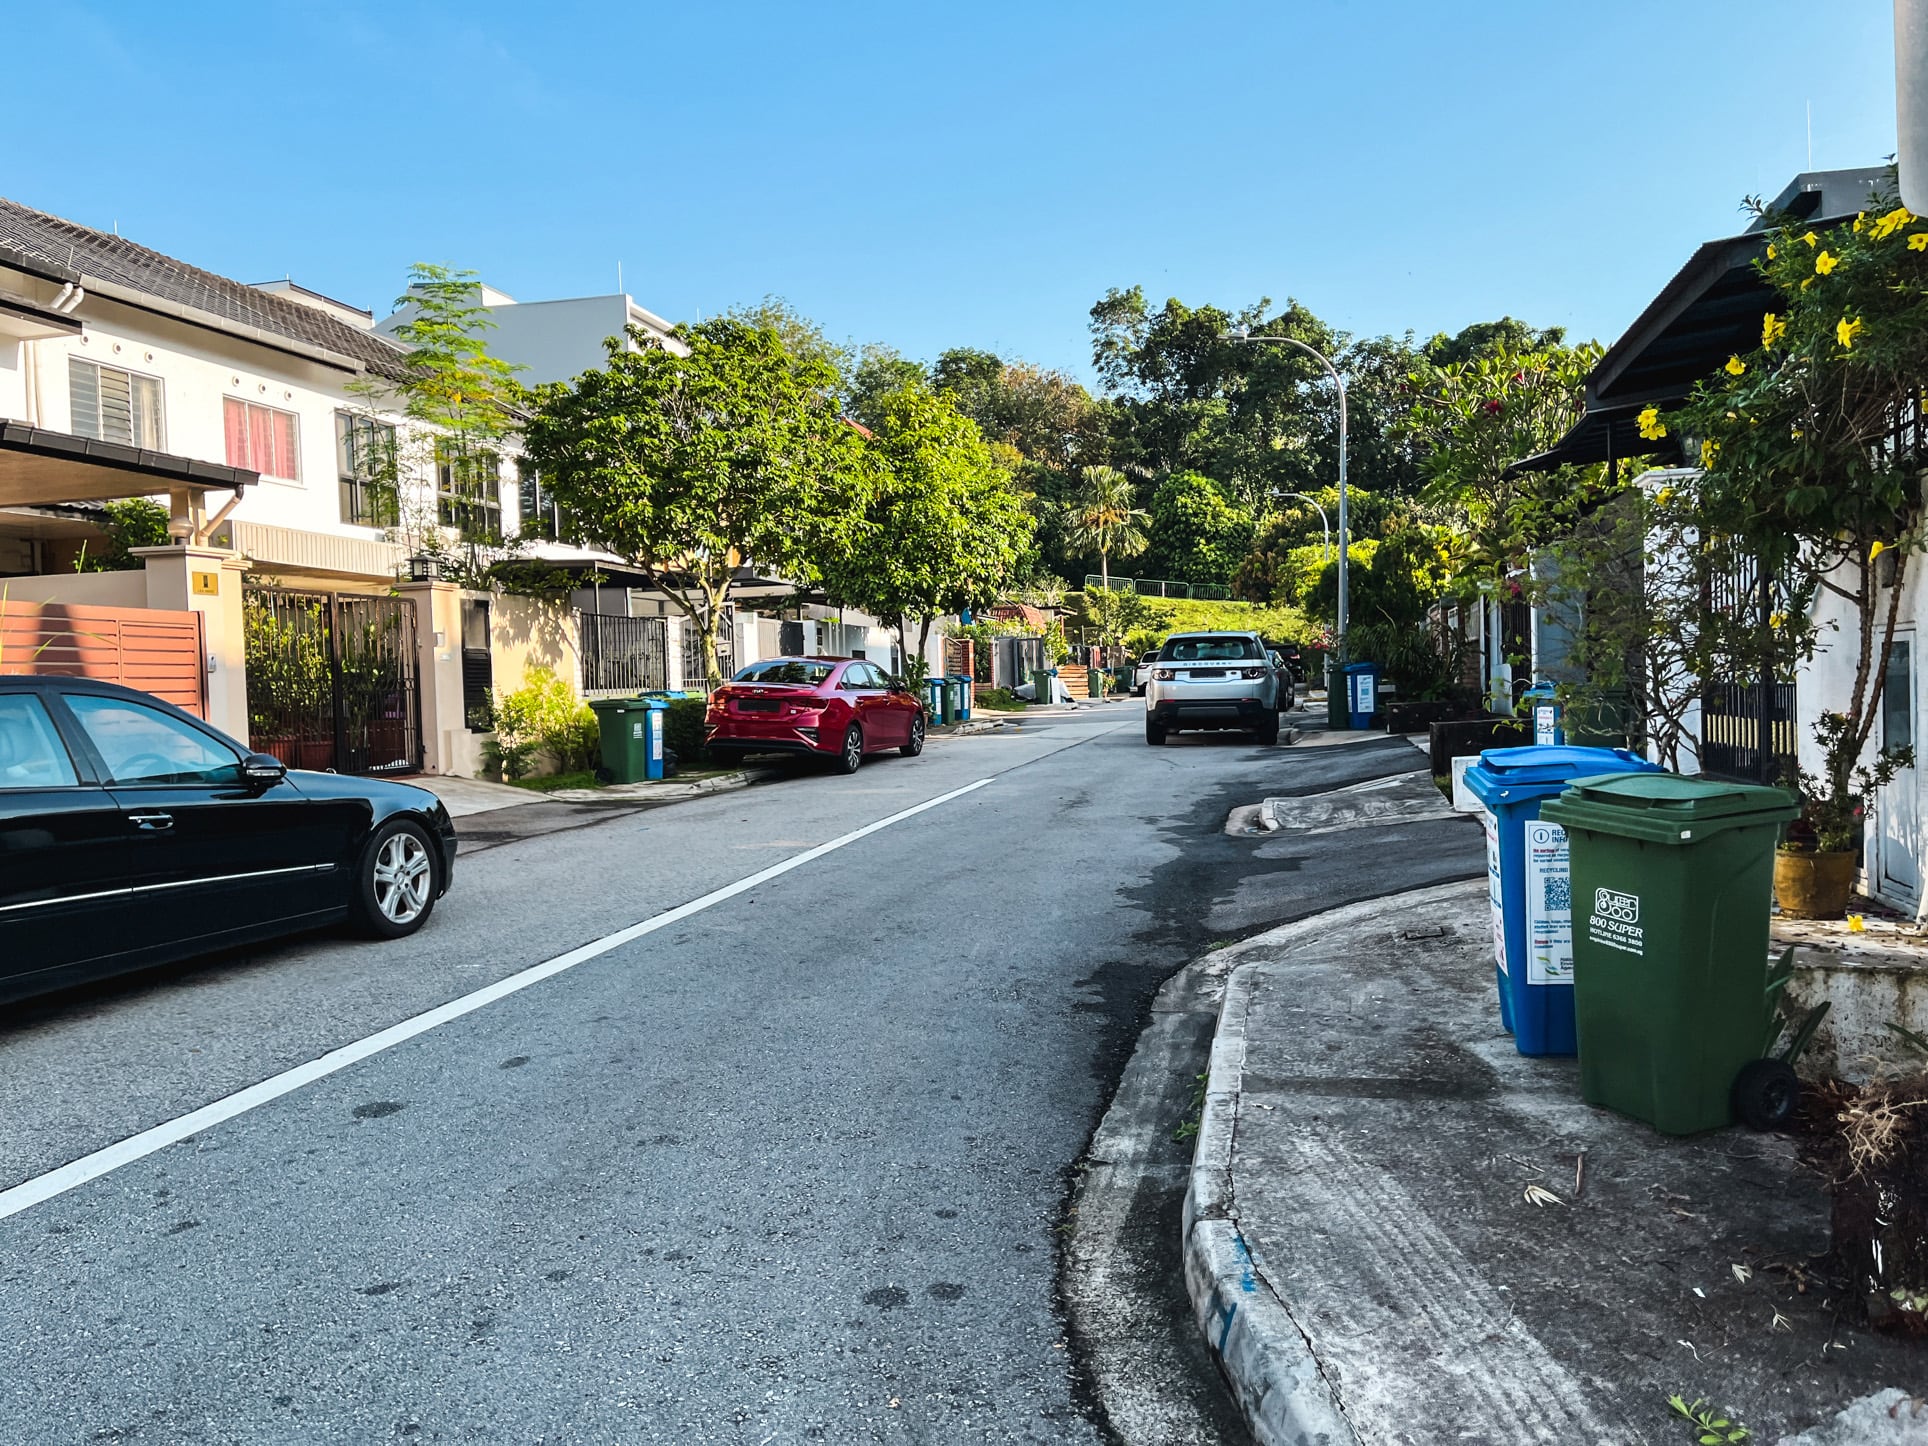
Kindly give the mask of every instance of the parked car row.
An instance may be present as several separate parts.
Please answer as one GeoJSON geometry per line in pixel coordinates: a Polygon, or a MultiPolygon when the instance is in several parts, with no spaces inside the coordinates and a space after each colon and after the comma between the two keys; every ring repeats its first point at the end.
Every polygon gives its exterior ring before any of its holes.
{"type": "Polygon", "coordinates": [[[182,709],[130,688],[75,678],[0,676],[0,1001],[346,919],[374,937],[397,938],[419,930],[452,880],[457,837],[446,807],[428,790],[392,781],[295,771],[269,755],[254,753],[182,709]]]}

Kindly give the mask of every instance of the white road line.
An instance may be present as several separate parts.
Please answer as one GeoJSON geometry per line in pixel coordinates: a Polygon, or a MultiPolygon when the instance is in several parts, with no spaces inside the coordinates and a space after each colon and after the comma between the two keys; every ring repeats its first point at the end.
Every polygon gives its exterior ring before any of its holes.
{"type": "Polygon", "coordinates": [[[983,778],[854,830],[681,905],[583,945],[168,1121],[0,1192],[0,1221],[338,1072],[350,1066],[647,935],[670,926],[879,831],[989,785],[994,779],[983,778]]]}

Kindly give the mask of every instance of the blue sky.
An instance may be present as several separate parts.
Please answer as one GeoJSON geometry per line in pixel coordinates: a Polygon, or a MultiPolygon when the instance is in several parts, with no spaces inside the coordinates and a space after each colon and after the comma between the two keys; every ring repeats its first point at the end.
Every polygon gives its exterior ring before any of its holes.
{"type": "Polygon", "coordinates": [[[885,342],[914,357],[971,344],[1090,377],[1087,309],[1114,284],[1199,303],[1296,296],[1334,324],[1359,333],[1447,330],[1505,313],[1611,340],[1701,240],[1741,230],[1740,197],[1776,191],[1807,163],[1807,104],[1817,168],[1877,163],[1895,149],[1889,0],[1598,0],[1598,4],[1343,0],[907,4],[263,4],[105,5],[20,5],[10,21],[12,129],[0,192],[247,281],[281,276],[384,313],[412,260],[450,261],[525,300],[615,290],[617,264],[641,304],[678,320],[779,293],[838,337],[885,342]]]}

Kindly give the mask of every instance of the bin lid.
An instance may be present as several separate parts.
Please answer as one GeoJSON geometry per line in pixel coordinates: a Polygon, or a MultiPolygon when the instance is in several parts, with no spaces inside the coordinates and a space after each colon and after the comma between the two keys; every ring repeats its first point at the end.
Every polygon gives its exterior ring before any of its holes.
{"type": "Polygon", "coordinates": [[[1687,844],[1724,829],[1789,821],[1799,814],[1799,805],[1787,791],[1766,786],[1728,783],[1661,772],[1621,773],[1574,779],[1568,790],[1542,807],[1542,816],[1565,825],[1656,843],[1687,844]]]}
{"type": "Polygon", "coordinates": [[[1345,669],[1347,674],[1358,674],[1379,671],[1381,667],[1380,663],[1367,661],[1348,664],[1345,669]]]}
{"type": "Polygon", "coordinates": [[[1659,767],[1626,750],[1576,745],[1533,745],[1484,750],[1465,774],[1468,789],[1485,804],[1503,801],[1516,791],[1542,797],[1565,788],[1575,780],[1607,773],[1658,773],[1659,767]]]}

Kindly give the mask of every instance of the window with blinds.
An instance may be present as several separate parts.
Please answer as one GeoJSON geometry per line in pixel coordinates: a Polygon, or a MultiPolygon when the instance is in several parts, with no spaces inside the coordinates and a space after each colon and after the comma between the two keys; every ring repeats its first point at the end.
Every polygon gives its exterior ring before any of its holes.
{"type": "Polygon", "coordinates": [[[253,470],[266,477],[289,481],[300,481],[297,418],[295,414],[230,397],[223,400],[227,463],[231,466],[253,470]]]}
{"type": "Polygon", "coordinates": [[[71,429],[76,435],[159,451],[164,449],[162,390],[160,380],[70,357],[69,366],[71,429]]]}

